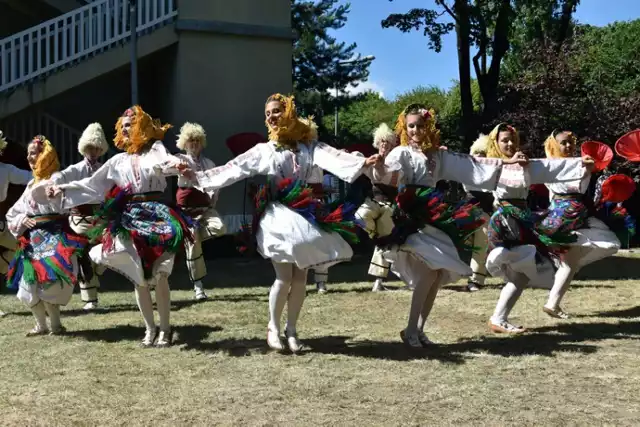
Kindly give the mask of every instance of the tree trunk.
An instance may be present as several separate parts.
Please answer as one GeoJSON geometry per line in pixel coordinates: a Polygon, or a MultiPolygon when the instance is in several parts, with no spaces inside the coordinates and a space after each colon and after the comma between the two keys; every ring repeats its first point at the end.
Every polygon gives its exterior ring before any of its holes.
{"type": "Polygon", "coordinates": [[[467,0],[455,0],[454,9],[456,17],[456,26],[459,74],[462,114],[461,126],[464,137],[465,148],[469,148],[474,138],[476,130],[473,107],[473,101],[471,88],[470,49],[470,25],[468,5],[467,0]]]}

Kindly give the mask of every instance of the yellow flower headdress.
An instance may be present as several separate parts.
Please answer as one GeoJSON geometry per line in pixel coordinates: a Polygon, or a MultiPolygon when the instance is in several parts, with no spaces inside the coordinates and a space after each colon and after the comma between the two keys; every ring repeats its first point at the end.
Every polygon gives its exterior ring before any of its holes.
{"type": "Polygon", "coordinates": [[[39,146],[41,151],[34,169],[33,168],[34,183],[49,179],[53,173],[59,171],[60,165],[56,150],[48,139],[42,135],[37,135],[32,139],[31,144],[35,144],[39,146]]]}
{"type": "Polygon", "coordinates": [[[425,120],[425,125],[426,129],[425,134],[425,139],[421,144],[421,149],[425,151],[439,147],[440,141],[440,130],[436,128],[435,109],[427,109],[423,104],[410,104],[398,116],[395,127],[395,131],[400,141],[400,145],[406,146],[409,145],[409,138],[406,127],[406,116],[412,114],[420,114],[425,120]]]}
{"type": "Polygon", "coordinates": [[[162,125],[158,119],[152,119],[150,115],[143,110],[138,104],[125,111],[123,115],[118,120],[116,124],[116,136],[114,140],[116,147],[130,154],[134,154],[142,152],[150,143],[164,138],[165,134],[173,126],[169,124],[162,125]],[[122,122],[125,117],[131,117],[131,126],[129,131],[128,142],[122,132],[122,122]]]}
{"type": "Polygon", "coordinates": [[[277,127],[271,127],[266,119],[265,121],[269,134],[269,139],[287,148],[292,149],[296,147],[298,142],[307,143],[313,141],[314,135],[314,129],[313,117],[302,119],[298,117],[293,96],[287,96],[277,93],[268,98],[265,105],[273,101],[277,101],[281,103],[283,107],[283,113],[278,123],[277,127]]]}
{"type": "Polygon", "coordinates": [[[511,131],[514,141],[519,150],[520,144],[519,136],[515,127],[512,126],[505,123],[500,123],[490,132],[489,136],[489,140],[486,157],[491,158],[500,158],[504,159],[509,157],[500,150],[498,142],[498,136],[501,131],[511,131]]]}
{"type": "MultiPolygon", "coordinates": [[[[557,129],[556,128],[546,140],[545,139],[544,145],[545,153],[548,158],[560,158],[564,157],[561,153],[561,148],[559,143],[556,138],[557,135],[562,132],[557,129]]],[[[577,144],[577,137],[571,132],[565,131],[569,138],[573,140],[574,144],[577,144]]]]}

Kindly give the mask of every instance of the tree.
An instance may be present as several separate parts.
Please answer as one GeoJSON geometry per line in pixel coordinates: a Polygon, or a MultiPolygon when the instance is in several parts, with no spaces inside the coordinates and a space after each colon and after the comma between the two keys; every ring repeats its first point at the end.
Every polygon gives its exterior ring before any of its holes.
{"type": "Polygon", "coordinates": [[[342,92],[347,86],[354,86],[368,78],[370,62],[360,62],[338,65],[340,61],[360,59],[361,55],[356,53],[357,45],[353,43],[338,42],[335,37],[329,36],[329,31],[342,28],[346,23],[351,4],[337,5],[338,0],[319,0],[315,1],[291,0],[292,27],[296,35],[293,45],[292,71],[293,75],[294,91],[301,114],[314,115],[319,119],[320,133],[326,135],[325,130],[322,126],[324,111],[332,111],[337,102],[340,107],[347,105],[350,100],[346,98],[335,100],[328,91],[336,87],[342,92]]]}
{"type": "MultiPolygon", "coordinates": [[[[462,112],[462,130],[467,146],[471,143],[480,124],[485,123],[494,118],[498,110],[498,92],[502,66],[502,62],[510,48],[510,41],[513,36],[514,21],[520,11],[528,11],[529,16],[535,16],[537,23],[540,17],[545,16],[546,22],[557,18],[559,27],[556,32],[558,36],[567,33],[570,18],[579,0],[434,0],[438,9],[414,9],[405,14],[392,14],[382,21],[383,28],[395,27],[404,32],[423,29],[425,35],[429,36],[429,47],[439,53],[442,47],[442,36],[455,30],[457,38],[461,108],[462,112]],[[473,66],[483,100],[483,106],[479,121],[474,113],[472,89],[471,62],[473,66]],[[472,45],[477,50],[472,59],[470,53],[472,45]]],[[[522,22],[532,22],[526,19],[522,22]]]]}

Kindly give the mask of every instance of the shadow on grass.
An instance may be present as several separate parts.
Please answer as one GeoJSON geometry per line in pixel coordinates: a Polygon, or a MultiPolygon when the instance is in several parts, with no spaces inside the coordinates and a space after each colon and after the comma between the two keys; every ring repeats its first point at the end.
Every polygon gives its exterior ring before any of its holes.
{"type": "Polygon", "coordinates": [[[595,353],[599,348],[595,345],[581,343],[585,341],[599,341],[611,339],[631,339],[640,337],[640,322],[621,322],[616,324],[602,323],[574,323],[533,329],[530,333],[513,336],[492,336],[462,341],[450,344],[437,344],[432,347],[423,349],[410,349],[400,342],[363,341],[350,343],[345,342],[350,338],[339,336],[305,340],[304,343],[310,347],[312,352],[324,354],[338,354],[347,356],[400,361],[419,359],[427,359],[438,360],[445,363],[462,364],[467,359],[472,359],[476,353],[507,357],[515,357],[527,355],[536,355],[552,357],[558,352],[576,352],[586,354],[595,353]]]}
{"type": "Polygon", "coordinates": [[[631,318],[640,318],[640,306],[630,308],[621,310],[613,310],[609,311],[599,312],[592,317],[618,318],[626,319],[631,318]]]}
{"type": "MultiPolygon", "coordinates": [[[[84,339],[92,342],[99,341],[111,343],[126,341],[141,341],[145,332],[144,326],[121,325],[102,329],[95,329],[68,331],[66,335],[72,337],[84,339]]],[[[183,342],[199,341],[208,337],[211,333],[223,330],[223,328],[218,326],[198,325],[190,325],[188,326],[177,326],[172,329],[174,345],[179,345],[183,342]]]]}

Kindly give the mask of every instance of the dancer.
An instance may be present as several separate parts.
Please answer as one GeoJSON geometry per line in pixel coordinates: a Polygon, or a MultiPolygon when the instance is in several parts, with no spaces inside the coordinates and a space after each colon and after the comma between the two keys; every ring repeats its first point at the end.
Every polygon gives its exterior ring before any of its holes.
{"type": "Polygon", "coordinates": [[[311,188],[306,187],[314,166],[326,170],[346,181],[352,182],[369,166],[377,162],[378,156],[373,156],[367,159],[342,152],[320,142],[312,143],[311,127],[297,117],[293,97],[276,94],[269,97],[265,105],[266,123],[271,141],[259,144],[226,164],[204,172],[196,172],[200,188],[215,191],[252,176],[267,175],[270,181],[258,194],[258,223],[253,228],[256,232],[257,247],[260,254],[272,261],[276,276],[269,298],[269,312],[270,318],[267,333],[267,344],[275,350],[284,350],[280,337],[280,320],[285,303],[289,304],[285,336],[290,350],[295,353],[301,351],[301,344],[298,339],[296,325],[306,292],[307,269],[319,266],[329,266],[352,259],[353,251],[343,237],[355,237],[353,221],[344,221],[349,209],[344,204],[332,213],[318,211],[311,188]]]}
{"type": "MultiPolygon", "coordinates": [[[[78,151],[85,158],[80,162],[70,166],[59,173],[60,177],[56,180],[60,184],[76,181],[89,177],[103,165],[98,159],[108,151],[108,145],[102,128],[99,123],[91,123],[83,132],[78,143],[78,151]]],[[[80,270],[79,285],[82,300],[85,304],[83,309],[89,311],[98,309],[98,290],[100,285],[99,278],[104,269],[91,261],[87,249],[80,260],[80,270]]],[[[93,216],[99,207],[99,203],[76,206],[70,210],[69,221],[72,230],[79,235],[87,236],[88,231],[92,228],[94,223],[98,219],[93,216]]]]}
{"type": "MultiPolygon", "coordinates": [[[[527,207],[527,196],[531,184],[545,184],[580,181],[588,176],[594,160],[586,158],[542,159],[531,160],[525,169],[517,166],[504,167],[499,185],[494,193],[497,209],[490,219],[488,230],[488,246],[487,269],[491,275],[505,278],[507,283],[502,290],[493,315],[489,321],[489,326],[492,331],[498,333],[523,333],[525,328],[509,323],[508,316],[525,287],[543,287],[548,289],[553,282],[554,268],[550,258],[549,248],[564,242],[564,237],[559,235],[551,237],[541,235],[535,228],[541,218],[527,207]]],[[[519,150],[519,140],[517,132],[512,126],[502,123],[495,127],[489,135],[488,158],[507,159],[519,150]]]]}
{"type": "Polygon", "coordinates": [[[169,154],[161,141],[171,125],[162,125],[137,105],[125,111],[117,121],[115,143],[116,147],[124,151],[107,160],[104,165],[89,178],[61,185],[46,185],[43,189],[34,189],[34,195],[39,201],[46,197],[53,198],[65,209],[88,203],[104,202],[96,216],[104,220],[104,225],[91,230],[91,236],[101,236],[102,242],[90,250],[91,260],[125,276],[134,284],[137,303],[144,319],[146,330],[141,346],[169,347],[172,342],[170,322],[170,294],[168,278],[172,270],[175,254],[182,244],[184,238],[191,238],[190,228],[191,220],[178,209],[173,208],[162,200],[167,185],[165,176],[176,175],[193,175],[189,168],[179,159],[169,154]],[[160,326],[159,333],[156,327],[150,289],[154,286],[160,326]]]}
{"type": "Polygon", "coordinates": [[[56,183],[61,175],[56,173],[60,166],[55,149],[44,136],[40,135],[33,138],[28,147],[28,160],[33,173],[33,177],[22,196],[6,214],[9,229],[19,242],[19,246],[10,265],[7,277],[9,288],[18,289],[17,297],[30,308],[35,319],[36,325],[27,335],[61,334],[65,331],[60,318],[60,306],[66,305],[71,298],[78,274],[78,260],[88,240],[73,233],[65,216],[57,203],[45,204],[35,204],[31,194],[32,187],[46,180],[56,183]],[[45,322],[48,314],[49,325],[45,322]]]}
{"type": "MultiPolygon", "coordinates": [[[[185,241],[187,267],[194,290],[196,300],[203,300],[207,298],[202,281],[207,274],[207,270],[202,250],[202,242],[212,238],[221,236],[226,233],[225,225],[215,208],[220,192],[205,193],[195,188],[191,180],[181,176],[178,180],[178,188],[176,196],[178,206],[196,221],[197,229],[192,230],[193,234],[193,242],[185,241]]],[[[215,167],[214,162],[201,154],[207,144],[205,131],[202,126],[196,123],[187,122],[181,127],[177,143],[177,148],[187,153],[176,155],[193,171],[201,171],[215,167]]]]}
{"type": "MultiPolygon", "coordinates": [[[[9,158],[5,158],[5,149],[9,146],[1,130],[0,133],[0,163],[0,276],[6,276],[9,265],[14,256],[18,245],[17,241],[8,229],[5,218],[7,212],[17,199],[18,195],[15,191],[20,188],[19,186],[25,186],[32,178],[32,173],[26,170],[20,169],[13,164],[9,158]]],[[[6,314],[0,310],[0,318],[6,314]]]]}
{"type": "MultiPolygon", "coordinates": [[[[364,223],[364,228],[372,240],[389,235],[393,229],[392,215],[393,211],[393,202],[397,194],[397,188],[393,185],[388,185],[378,182],[373,184],[369,195],[356,213],[356,217],[364,223]]],[[[372,288],[372,292],[385,291],[384,281],[388,276],[390,269],[390,264],[383,256],[384,251],[379,246],[375,246],[368,270],[369,275],[376,277],[372,288]]],[[[398,145],[397,136],[386,123],[382,123],[373,131],[373,145],[383,159],[398,145]]]]}
{"type": "MultiPolygon", "coordinates": [[[[489,220],[493,212],[493,202],[494,200],[492,192],[480,190],[476,190],[467,186],[465,189],[467,196],[472,202],[477,203],[483,212],[482,217],[485,222],[483,226],[474,233],[472,239],[472,243],[475,249],[472,254],[470,265],[472,272],[466,287],[469,292],[474,292],[479,290],[484,284],[488,274],[485,266],[487,253],[487,228],[489,220]]],[[[481,134],[477,140],[472,145],[470,151],[470,155],[477,157],[486,157],[487,148],[489,139],[488,135],[481,134]]]]}
{"type": "Polygon", "coordinates": [[[432,344],[423,331],[427,319],[439,289],[442,285],[456,280],[460,276],[471,276],[471,268],[459,258],[458,250],[465,248],[464,241],[483,224],[480,210],[466,200],[454,206],[446,205],[442,192],[436,189],[436,183],[441,180],[453,180],[482,189],[491,190],[495,189],[504,164],[523,162],[527,160],[521,153],[514,153],[511,159],[496,159],[478,158],[439,149],[440,132],[436,129],[435,112],[420,104],[411,104],[400,113],[396,125],[396,132],[399,136],[400,145],[392,150],[386,158],[384,164],[374,168],[374,181],[392,185],[396,183],[399,187],[393,219],[395,225],[392,234],[378,240],[378,244],[385,249],[384,258],[392,264],[391,270],[410,287],[414,287],[407,326],[400,334],[403,341],[410,347],[418,348],[432,344]]]}
{"type": "MultiPolygon", "coordinates": [[[[551,203],[547,216],[538,224],[537,229],[542,235],[552,237],[569,233],[576,237],[574,242],[567,242],[567,247],[549,248],[556,253],[557,269],[554,276],[553,286],[550,291],[547,303],[543,307],[543,311],[553,318],[567,319],[571,317],[559,306],[561,301],[576,273],[585,265],[615,254],[620,249],[620,243],[615,234],[599,219],[589,215],[589,206],[593,206],[592,202],[585,199],[592,174],[588,174],[580,180],[564,183],[548,184],[551,203]]],[[[577,138],[571,131],[553,131],[544,144],[547,158],[569,158],[575,156],[577,138]]]]}

